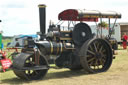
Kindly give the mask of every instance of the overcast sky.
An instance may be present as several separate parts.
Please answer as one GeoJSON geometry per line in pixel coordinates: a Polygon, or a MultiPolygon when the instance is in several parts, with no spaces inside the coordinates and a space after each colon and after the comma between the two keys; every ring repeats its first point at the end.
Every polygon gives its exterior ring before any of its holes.
{"type": "Polygon", "coordinates": [[[120,22],[128,22],[128,0],[1,0],[0,3],[0,20],[2,20],[2,22],[0,24],[0,30],[3,30],[3,35],[10,36],[22,34],[37,34],[35,33],[39,31],[39,17],[38,4],[46,4],[47,6],[46,11],[47,9],[46,15],[47,13],[46,21],[47,19],[47,27],[48,29],[49,20],[55,21],[53,22],[56,23],[58,22],[57,18],[59,13],[64,10],[67,9],[87,9],[91,10],[112,11],[116,11],[121,13],[122,14],[122,18],[117,21],[120,22]]]}

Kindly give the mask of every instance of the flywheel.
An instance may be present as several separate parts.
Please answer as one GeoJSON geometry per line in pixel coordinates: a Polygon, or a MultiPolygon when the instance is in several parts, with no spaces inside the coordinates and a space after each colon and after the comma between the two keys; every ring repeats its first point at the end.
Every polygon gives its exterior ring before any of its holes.
{"type": "Polygon", "coordinates": [[[82,45],[83,45],[84,42],[92,37],[92,32],[90,27],[85,23],[80,23],[76,24],[73,30],[72,35],[73,40],[75,44],[79,46],[82,45]]]}

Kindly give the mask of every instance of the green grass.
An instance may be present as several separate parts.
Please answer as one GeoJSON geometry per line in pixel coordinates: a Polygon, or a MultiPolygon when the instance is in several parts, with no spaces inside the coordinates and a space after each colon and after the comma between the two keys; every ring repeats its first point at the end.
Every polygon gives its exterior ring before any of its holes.
{"type": "Polygon", "coordinates": [[[2,42],[4,45],[3,51],[5,51],[6,52],[6,56],[9,57],[11,59],[13,58],[10,56],[12,52],[8,51],[6,48],[7,48],[7,43],[11,42],[12,41],[12,39],[3,39],[2,42]],[[10,56],[10,57],[9,56],[10,56]]]}
{"type": "Polygon", "coordinates": [[[88,74],[83,71],[71,71],[68,69],[50,69],[46,75],[42,80],[34,81],[27,81],[20,79],[14,74],[12,70],[10,70],[4,73],[0,73],[0,85],[128,85],[128,50],[123,50],[122,47],[119,47],[120,50],[118,50],[118,55],[116,55],[116,59],[114,59],[112,65],[108,71],[106,72],[95,74],[88,74]]]}
{"type": "Polygon", "coordinates": [[[2,43],[4,43],[4,47],[6,50],[7,44],[7,43],[11,42],[11,39],[4,39],[3,38],[2,43]]]}

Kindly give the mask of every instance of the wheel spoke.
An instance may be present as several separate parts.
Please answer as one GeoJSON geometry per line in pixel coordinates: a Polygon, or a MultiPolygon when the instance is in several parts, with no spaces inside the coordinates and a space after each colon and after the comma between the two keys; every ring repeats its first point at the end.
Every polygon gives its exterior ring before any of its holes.
{"type": "Polygon", "coordinates": [[[37,73],[39,72],[35,71],[34,70],[35,74],[39,74],[37,73]]]}
{"type": "Polygon", "coordinates": [[[104,49],[101,51],[104,53],[107,51],[104,49]]]}
{"type": "Polygon", "coordinates": [[[96,54],[92,51],[90,50],[86,51],[94,55],[96,54]]]}
{"type": "Polygon", "coordinates": [[[29,69],[28,72],[29,76],[31,72],[29,69]]]}
{"type": "Polygon", "coordinates": [[[99,69],[100,69],[98,64],[97,67],[99,69]]]}
{"type": "Polygon", "coordinates": [[[91,67],[93,63],[94,62],[92,62],[88,64],[90,65],[91,67]]]}
{"type": "Polygon", "coordinates": [[[106,56],[108,55],[102,54],[102,59],[106,60],[107,57],[106,56]]]}
{"type": "Polygon", "coordinates": [[[87,55],[87,58],[91,57],[91,55],[87,55]]]}
{"type": "Polygon", "coordinates": [[[98,61],[100,61],[100,65],[104,66],[102,65],[104,65],[101,59],[98,61]]]}
{"type": "Polygon", "coordinates": [[[93,44],[96,52],[98,52],[97,48],[95,43],[93,44]]]}
{"type": "Polygon", "coordinates": [[[101,52],[103,48],[103,46],[101,46],[101,49],[100,47],[99,52],[101,52]]]}
{"type": "Polygon", "coordinates": [[[89,58],[88,63],[94,60],[96,58],[94,57],[90,59],[89,58]]]}
{"type": "Polygon", "coordinates": [[[105,59],[102,58],[101,61],[102,59],[103,65],[105,63],[105,59]]]}
{"type": "Polygon", "coordinates": [[[93,50],[92,45],[89,46],[90,50],[93,50]]]}
{"type": "Polygon", "coordinates": [[[94,64],[94,69],[96,69],[96,66],[94,64]]]}
{"type": "Polygon", "coordinates": [[[101,57],[105,59],[106,59],[106,55],[105,55],[103,56],[101,57]]]}
{"type": "Polygon", "coordinates": [[[98,63],[97,62],[98,60],[96,58],[95,62],[95,66],[98,67],[98,63]]]}
{"type": "Polygon", "coordinates": [[[99,48],[99,43],[97,41],[97,46],[95,47],[99,48]]]}

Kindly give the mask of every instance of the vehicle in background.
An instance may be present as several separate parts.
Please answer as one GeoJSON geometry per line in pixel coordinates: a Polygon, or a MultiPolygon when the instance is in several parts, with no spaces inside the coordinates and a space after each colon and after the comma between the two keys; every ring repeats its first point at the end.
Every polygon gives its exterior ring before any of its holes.
{"type": "MultiPolygon", "coordinates": [[[[118,44],[121,44],[122,42],[122,40],[121,39],[124,33],[125,32],[128,36],[128,22],[119,22],[121,23],[116,23],[113,30],[112,29],[112,33],[111,38],[115,38],[118,44]]],[[[108,28],[104,28],[102,31],[104,36],[107,36],[109,32],[107,31],[109,31],[108,28]]],[[[92,25],[90,26],[93,33],[97,33],[97,30],[94,28],[98,27],[96,25],[92,25]]],[[[114,26],[113,25],[112,22],[110,27],[114,26]]]]}
{"type": "Polygon", "coordinates": [[[11,43],[10,41],[7,45],[7,48],[16,48],[14,47],[19,48],[25,47],[24,46],[24,42],[25,44],[24,40],[25,38],[30,37],[35,41],[39,40],[38,39],[38,35],[34,34],[32,35],[15,35],[13,38],[11,43]]]}

